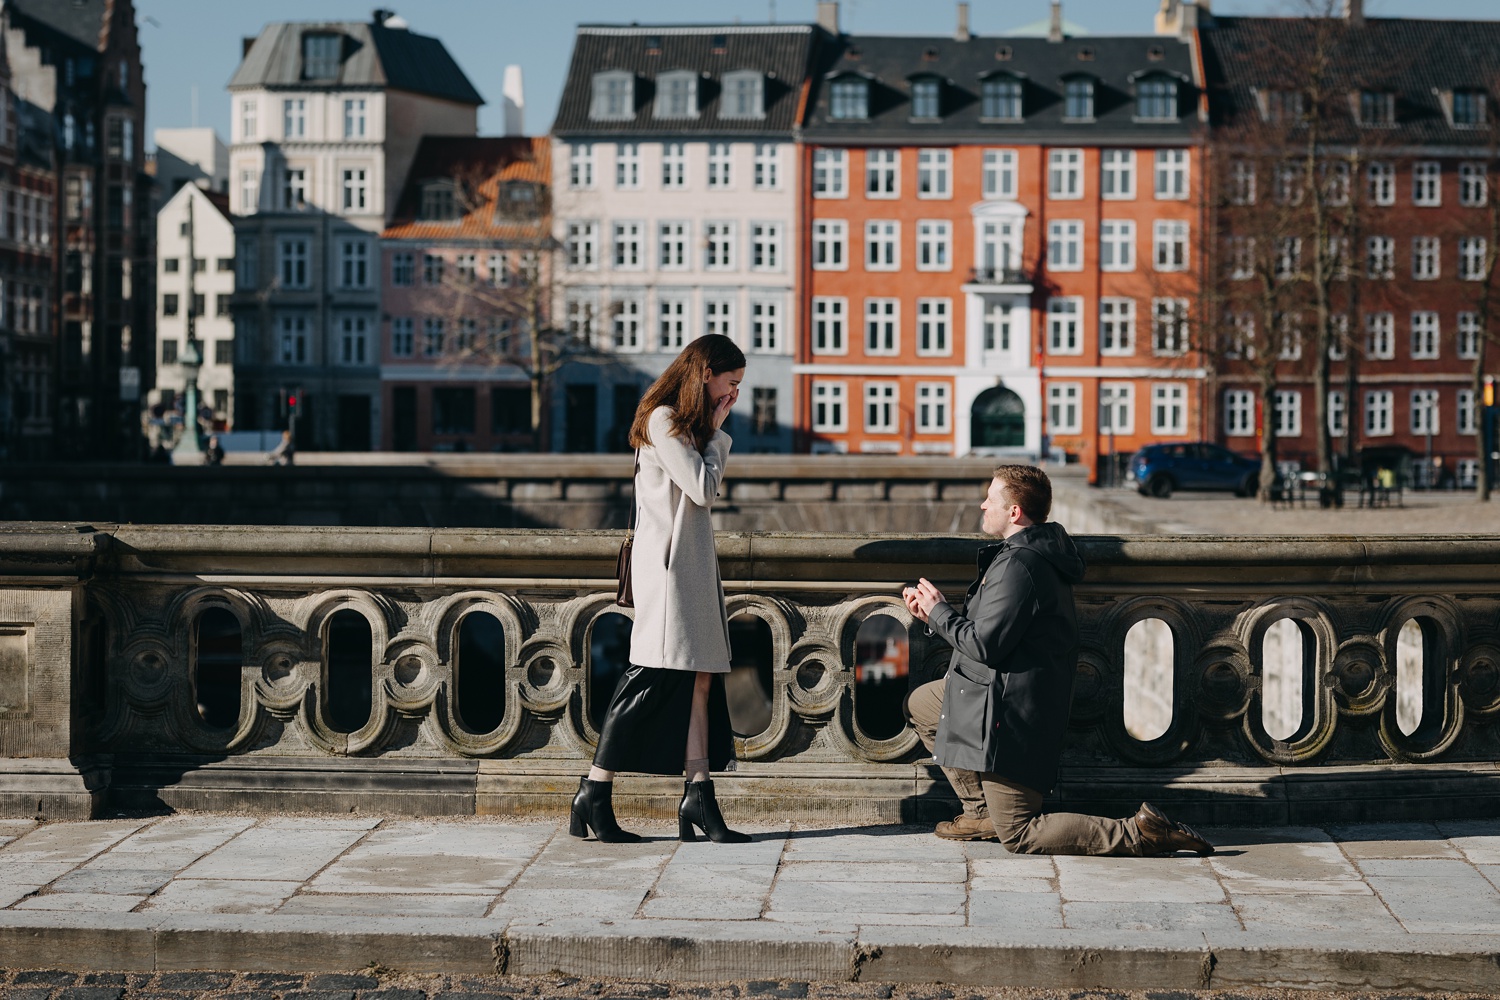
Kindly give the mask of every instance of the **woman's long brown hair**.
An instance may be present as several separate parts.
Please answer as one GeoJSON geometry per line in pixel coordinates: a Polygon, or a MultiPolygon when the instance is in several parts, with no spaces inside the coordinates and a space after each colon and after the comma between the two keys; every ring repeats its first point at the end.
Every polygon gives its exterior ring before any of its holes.
{"type": "Polygon", "coordinates": [[[709,334],[692,341],[648,389],[638,406],[629,434],[629,443],[634,449],[651,445],[648,426],[651,415],[659,406],[672,407],[671,428],[675,435],[692,442],[701,453],[715,433],[712,421],[714,402],[705,391],[704,370],[716,375],[745,368],[745,355],[728,337],[718,334],[709,334]]]}

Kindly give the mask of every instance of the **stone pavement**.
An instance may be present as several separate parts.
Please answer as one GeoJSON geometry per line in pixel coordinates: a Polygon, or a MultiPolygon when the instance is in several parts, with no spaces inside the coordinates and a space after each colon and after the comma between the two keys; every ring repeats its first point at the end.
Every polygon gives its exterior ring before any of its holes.
{"type": "Polygon", "coordinates": [[[1493,821],[1206,831],[1221,851],[1213,858],[1117,859],[1012,856],[995,843],[946,843],[917,828],[763,828],[745,845],[679,844],[666,824],[628,823],[651,838],[634,846],[575,841],[556,820],[196,815],[64,823],[0,822],[0,968],[145,972],[209,969],[283,973],[337,972],[375,967],[414,973],[598,976],[678,981],[756,979],[1189,989],[1259,986],[1490,991],[1500,987],[1500,826],[1493,821]]]}

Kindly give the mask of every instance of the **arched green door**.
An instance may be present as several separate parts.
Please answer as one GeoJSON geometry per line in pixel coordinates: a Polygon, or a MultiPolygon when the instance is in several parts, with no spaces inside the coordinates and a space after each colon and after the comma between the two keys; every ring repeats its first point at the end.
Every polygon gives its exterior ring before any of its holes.
{"type": "Polygon", "coordinates": [[[1025,443],[1025,420],[1024,405],[1020,397],[1013,391],[1002,386],[997,386],[983,392],[976,398],[971,411],[971,448],[1023,447],[1025,443]]]}

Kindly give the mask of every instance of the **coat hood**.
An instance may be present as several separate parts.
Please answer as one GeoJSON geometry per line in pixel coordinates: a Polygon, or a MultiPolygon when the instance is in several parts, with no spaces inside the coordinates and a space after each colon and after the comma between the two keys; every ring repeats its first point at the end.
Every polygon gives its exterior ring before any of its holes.
{"type": "Polygon", "coordinates": [[[1056,570],[1061,578],[1070,585],[1079,583],[1083,578],[1086,568],[1086,563],[1071,537],[1063,527],[1055,522],[1044,522],[1026,528],[1007,539],[1005,543],[1011,547],[1028,549],[1046,559],[1056,570]]]}

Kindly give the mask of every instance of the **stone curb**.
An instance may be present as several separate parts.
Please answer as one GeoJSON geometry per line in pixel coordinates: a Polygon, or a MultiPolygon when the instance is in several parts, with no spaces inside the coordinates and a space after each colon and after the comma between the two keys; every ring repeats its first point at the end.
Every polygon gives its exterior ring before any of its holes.
{"type": "Polygon", "coordinates": [[[137,972],[197,970],[304,973],[342,971],[378,966],[400,971],[458,974],[567,975],[693,982],[757,979],[1063,988],[1080,987],[1186,989],[1265,987],[1488,992],[1500,976],[1500,935],[1272,935],[1250,932],[1219,942],[1195,932],[1010,932],[980,928],[870,928],[860,935],[794,924],[652,920],[648,929],[627,923],[575,918],[542,924],[462,918],[366,918],[207,914],[185,915],[0,912],[0,953],[10,968],[137,972]]]}

